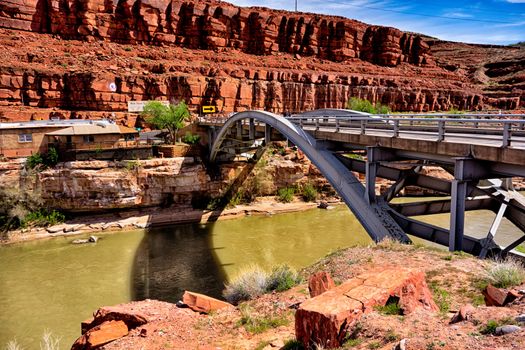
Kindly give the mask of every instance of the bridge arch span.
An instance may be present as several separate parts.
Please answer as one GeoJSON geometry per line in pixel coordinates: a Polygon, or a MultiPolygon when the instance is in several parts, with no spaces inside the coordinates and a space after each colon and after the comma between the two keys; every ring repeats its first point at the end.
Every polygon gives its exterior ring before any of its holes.
{"type": "Polygon", "coordinates": [[[372,239],[376,242],[388,237],[404,242],[410,242],[409,238],[388,213],[388,206],[377,203],[368,203],[366,199],[365,188],[361,183],[337,158],[333,153],[319,145],[314,138],[298,126],[281,116],[265,111],[248,111],[237,113],[228,119],[218,133],[211,147],[210,161],[214,162],[221,146],[231,128],[238,122],[248,119],[256,120],[272,127],[286,137],[304,153],[332,185],[363,226],[372,239]]]}

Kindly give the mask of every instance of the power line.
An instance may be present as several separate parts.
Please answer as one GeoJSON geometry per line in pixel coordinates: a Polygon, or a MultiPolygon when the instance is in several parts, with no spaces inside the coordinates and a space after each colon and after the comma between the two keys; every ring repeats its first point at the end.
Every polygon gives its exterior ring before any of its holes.
{"type": "Polygon", "coordinates": [[[418,16],[445,19],[461,21],[480,22],[487,23],[508,24],[512,24],[512,22],[501,21],[485,20],[469,18],[461,18],[449,16],[445,16],[425,14],[405,11],[391,9],[387,9],[370,6],[360,5],[354,5],[338,1],[328,0],[322,0],[325,2],[334,3],[352,7],[357,8],[361,8],[374,10],[378,11],[398,13],[418,16]]]}

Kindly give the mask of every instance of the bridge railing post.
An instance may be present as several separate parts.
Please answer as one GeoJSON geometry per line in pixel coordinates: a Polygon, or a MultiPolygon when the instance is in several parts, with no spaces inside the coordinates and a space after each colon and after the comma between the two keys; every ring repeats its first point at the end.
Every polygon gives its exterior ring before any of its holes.
{"type": "Polygon", "coordinates": [[[336,128],[336,132],[340,132],[340,122],[338,118],[336,116],[335,120],[336,128]]]}
{"type": "Polygon", "coordinates": [[[442,120],[438,122],[438,137],[437,141],[439,142],[444,141],[445,137],[445,121],[442,120]]]}
{"type": "Polygon", "coordinates": [[[397,120],[394,120],[394,126],[393,133],[393,137],[399,137],[399,132],[400,122],[397,118],[397,120]]]}
{"type": "Polygon", "coordinates": [[[303,128],[304,128],[304,119],[301,118],[300,121],[300,127],[303,128]]]}
{"type": "Polygon", "coordinates": [[[363,135],[365,134],[366,130],[366,120],[361,120],[360,129],[360,134],[363,135]]]}
{"type": "Polygon", "coordinates": [[[511,142],[511,123],[504,123],[503,132],[502,143],[502,147],[509,147],[511,142]]]}
{"type": "Polygon", "coordinates": [[[315,121],[315,125],[316,131],[319,130],[319,118],[316,118],[315,121]]]}

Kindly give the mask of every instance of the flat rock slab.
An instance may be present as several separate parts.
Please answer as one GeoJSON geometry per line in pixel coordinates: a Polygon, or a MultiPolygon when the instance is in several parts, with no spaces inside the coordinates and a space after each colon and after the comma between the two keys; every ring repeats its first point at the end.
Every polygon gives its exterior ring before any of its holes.
{"type": "Polygon", "coordinates": [[[185,291],[183,295],[183,303],[187,305],[191,309],[197,312],[208,313],[221,309],[234,306],[228,303],[205,295],[188,291],[185,291]]]}
{"type": "Polygon", "coordinates": [[[330,348],[341,347],[348,330],[359,320],[363,313],[372,311],[375,306],[384,306],[391,297],[399,298],[398,305],[405,315],[419,308],[423,308],[430,311],[439,311],[426,284],[424,273],[409,269],[391,267],[377,271],[364,274],[349,280],[340,285],[317,296],[307,300],[300,305],[295,316],[295,324],[296,338],[307,346],[320,345],[330,348]]]}
{"type": "Polygon", "coordinates": [[[88,350],[95,349],[103,345],[127,335],[128,333],[128,328],[123,321],[106,321],[99,325],[92,328],[79,338],[75,342],[70,350],[88,350]]]}

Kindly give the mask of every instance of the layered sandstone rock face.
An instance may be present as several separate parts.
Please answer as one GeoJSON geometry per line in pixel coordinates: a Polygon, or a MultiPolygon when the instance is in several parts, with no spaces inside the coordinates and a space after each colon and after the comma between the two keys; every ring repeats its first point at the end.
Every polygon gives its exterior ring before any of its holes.
{"type": "MultiPolygon", "coordinates": [[[[128,162],[92,161],[65,162],[53,169],[44,170],[35,175],[24,170],[22,164],[14,164],[0,163],[0,189],[17,189],[24,191],[36,188],[48,205],[66,211],[87,212],[121,208],[137,208],[176,205],[189,206],[208,197],[220,197],[233,182],[238,179],[247,163],[231,163],[221,167],[221,180],[212,180],[202,162],[189,158],[163,158],[128,162]]],[[[314,183],[319,189],[328,186],[326,181],[311,164],[307,159],[286,160],[279,156],[275,156],[265,166],[254,169],[244,181],[251,191],[260,196],[276,194],[277,189],[306,182],[314,183]],[[257,189],[252,185],[256,183],[257,189]]]]}
{"type": "Polygon", "coordinates": [[[258,9],[240,8],[221,1],[132,0],[116,1],[96,0],[62,1],[38,0],[11,0],[2,4],[0,25],[7,28],[44,33],[55,34],[63,38],[94,40],[98,39],[129,43],[172,44],[189,48],[206,50],[228,48],[235,48],[247,53],[259,55],[281,52],[294,53],[340,61],[350,58],[358,58],[381,65],[395,66],[404,61],[418,65],[427,63],[429,47],[421,38],[392,28],[372,26],[342,18],[290,13],[258,9]]]}
{"type": "Polygon", "coordinates": [[[3,59],[0,63],[0,116],[5,120],[47,119],[52,116],[79,118],[111,116],[135,126],[136,116],[126,113],[127,101],[152,99],[185,100],[195,112],[202,105],[216,105],[221,113],[251,109],[263,109],[279,113],[296,112],[320,108],[343,108],[352,95],[386,104],[398,111],[429,111],[455,109],[481,110],[485,102],[481,91],[471,84],[468,77],[436,65],[428,45],[422,37],[392,28],[373,26],[340,17],[278,11],[260,8],[240,8],[224,2],[210,1],[127,0],[123,1],[85,0],[74,1],[26,0],[8,0],[0,4],[0,45],[3,49],[3,59]]]}

